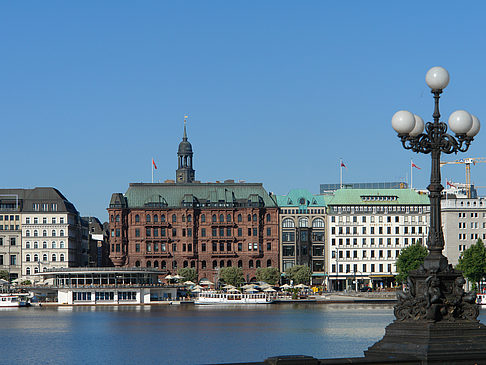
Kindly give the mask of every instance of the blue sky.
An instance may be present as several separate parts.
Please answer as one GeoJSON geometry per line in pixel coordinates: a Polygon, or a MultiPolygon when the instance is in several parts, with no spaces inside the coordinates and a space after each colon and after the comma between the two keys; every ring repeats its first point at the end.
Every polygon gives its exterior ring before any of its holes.
{"type": "MultiPolygon", "coordinates": [[[[339,158],[348,166],[344,173],[344,182],[400,181],[408,177],[410,158],[423,169],[414,171],[414,187],[426,188],[430,172],[430,158],[404,150],[389,123],[393,113],[404,108],[430,121],[434,103],[424,79],[426,71],[433,66],[447,67],[452,78],[442,98],[441,111],[445,121],[453,110],[466,108],[486,124],[486,106],[484,102],[485,64],[485,6],[482,2],[424,1],[390,2],[276,1],[98,1],[1,2],[0,7],[0,48],[1,188],[53,186],[61,190],[83,215],[94,215],[105,221],[107,208],[112,192],[125,192],[130,182],[151,182],[151,158],[158,164],[154,180],[174,179],[177,166],[176,151],[182,135],[184,113],[189,113],[188,134],[195,153],[196,179],[206,181],[232,179],[263,183],[266,189],[282,195],[294,188],[305,188],[317,194],[320,183],[339,182],[339,158]]],[[[468,153],[443,158],[486,157],[482,130],[468,153]]],[[[464,165],[444,166],[442,177],[464,182],[464,165]]],[[[478,186],[486,186],[486,163],[472,167],[472,179],[478,186]]]]}

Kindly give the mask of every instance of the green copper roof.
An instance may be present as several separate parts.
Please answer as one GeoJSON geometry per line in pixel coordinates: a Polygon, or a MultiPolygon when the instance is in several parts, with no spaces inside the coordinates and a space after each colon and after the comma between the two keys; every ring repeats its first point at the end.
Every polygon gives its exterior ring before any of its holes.
{"type": "Polygon", "coordinates": [[[428,195],[419,193],[410,189],[338,189],[327,204],[330,205],[381,205],[429,205],[429,200],[428,195]]]}
{"type": "Polygon", "coordinates": [[[326,202],[323,195],[313,195],[308,191],[304,189],[293,189],[286,195],[276,195],[277,203],[278,207],[326,207],[326,202]]]}
{"type": "Polygon", "coordinates": [[[125,194],[125,197],[129,208],[142,207],[155,207],[159,206],[170,207],[179,207],[184,204],[195,204],[217,206],[227,207],[245,205],[249,204],[255,206],[276,207],[276,203],[268,193],[264,189],[262,184],[256,183],[190,183],[186,184],[172,183],[155,184],[147,183],[132,183],[125,194]]]}

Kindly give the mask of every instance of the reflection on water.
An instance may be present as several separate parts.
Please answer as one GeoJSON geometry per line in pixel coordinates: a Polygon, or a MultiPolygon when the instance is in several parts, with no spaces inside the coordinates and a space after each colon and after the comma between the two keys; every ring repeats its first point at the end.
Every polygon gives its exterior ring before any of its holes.
{"type": "Polygon", "coordinates": [[[280,304],[275,305],[223,306],[151,306],[27,308],[0,312],[0,341],[2,349],[0,363],[73,364],[99,363],[134,364],[158,363],[171,364],[190,364],[259,361],[271,356],[290,354],[305,354],[320,358],[333,357],[362,356],[364,350],[383,336],[385,326],[393,320],[392,305],[318,304],[280,304]],[[10,345],[4,347],[6,340],[10,345]]]}

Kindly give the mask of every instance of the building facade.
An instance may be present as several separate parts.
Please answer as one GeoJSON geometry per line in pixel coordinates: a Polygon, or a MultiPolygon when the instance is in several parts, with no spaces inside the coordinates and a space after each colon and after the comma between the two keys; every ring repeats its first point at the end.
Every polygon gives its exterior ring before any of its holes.
{"type": "Polygon", "coordinates": [[[326,204],[323,196],[319,195],[313,195],[305,189],[296,189],[291,191],[286,195],[276,196],[277,204],[279,207],[280,271],[284,272],[294,265],[306,265],[312,269],[312,284],[322,284],[326,276],[326,259],[325,255],[326,235],[326,204]]]}
{"type": "Polygon", "coordinates": [[[24,280],[37,280],[32,274],[53,268],[87,266],[87,240],[83,238],[81,220],[79,214],[73,205],[57,190],[53,188],[36,188],[32,189],[0,189],[0,205],[13,211],[8,216],[9,225],[6,225],[6,214],[3,215],[3,225],[0,235],[3,242],[8,242],[9,254],[8,261],[9,265],[7,269],[12,274],[24,280]]]}
{"type": "Polygon", "coordinates": [[[256,269],[260,267],[278,267],[278,209],[274,200],[259,183],[236,183],[229,179],[222,183],[200,183],[195,180],[195,172],[192,165],[193,153],[184,127],[184,137],[178,148],[178,168],[176,174],[176,182],[167,182],[162,184],[144,183],[130,184],[126,194],[117,193],[113,194],[109,205],[110,257],[114,266],[155,268],[175,274],[179,268],[190,267],[196,269],[200,279],[218,280],[219,270],[225,267],[241,267],[248,282],[255,277],[256,269]]]}
{"type": "Polygon", "coordinates": [[[339,189],[328,203],[328,247],[327,252],[329,273],[328,284],[332,290],[359,289],[363,286],[378,288],[385,288],[393,285],[393,279],[397,272],[395,263],[400,250],[418,241],[426,242],[428,231],[428,224],[429,200],[427,195],[418,193],[410,189],[339,189]]]}

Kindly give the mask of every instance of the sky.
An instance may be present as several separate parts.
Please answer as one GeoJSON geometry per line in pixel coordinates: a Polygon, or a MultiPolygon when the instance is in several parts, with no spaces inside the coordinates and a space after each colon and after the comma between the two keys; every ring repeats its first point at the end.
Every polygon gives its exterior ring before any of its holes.
{"type": "MultiPolygon", "coordinates": [[[[484,23],[485,3],[478,1],[371,1],[140,1],[29,1],[0,3],[0,188],[57,187],[76,207],[81,214],[106,220],[111,193],[126,191],[131,182],[150,182],[152,157],[156,161],[155,182],[175,178],[177,147],[182,137],[184,114],[188,115],[187,132],[193,147],[196,179],[206,183],[230,179],[264,183],[265,190],[284,195],[294,188],[304,188],[317,194],[321,183],[339,183],[339,159],[348,167],[343,172],[343,182],[409,181],[411,158],[421,170],[414,169],[413,186],[424,190],[430,178],[430,157],[404,150],[390,124],[395,111],[406,109],[430,122],[433,111],[433,99],[424,77],[432,66],[443,66],[450,72],[450,82],[441,99],[442,118],[445,122],[454,110],[465,109],[486,122],[483,82],[486,78],[486,27],[484,23]]],[[[486,157],[482,130],[466,153],[443,156],[445,162],[470,157],[486,157]]],[[[465,165],[449,165],[442,168],[442,179],[465,183],[465,165]]],[[[472,183],[486,187],[486,163],[472,166],[472,183]]],[[[480,195],[486,195],[486,188],[479,188],[480,195]]]]}

